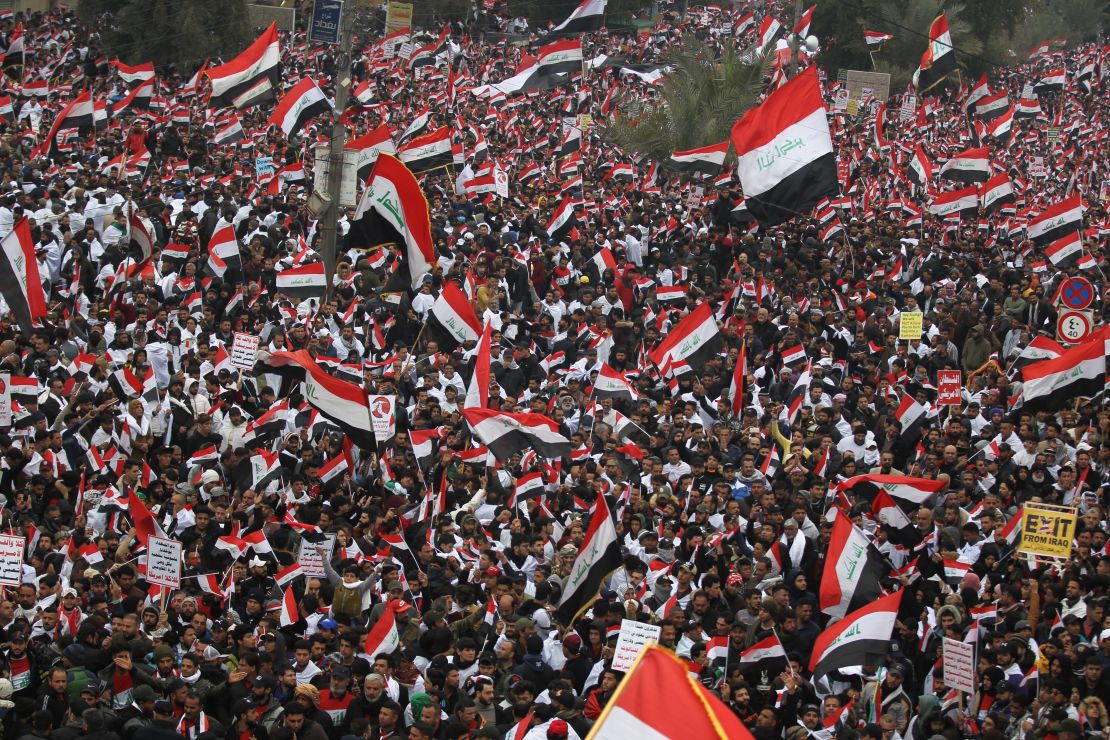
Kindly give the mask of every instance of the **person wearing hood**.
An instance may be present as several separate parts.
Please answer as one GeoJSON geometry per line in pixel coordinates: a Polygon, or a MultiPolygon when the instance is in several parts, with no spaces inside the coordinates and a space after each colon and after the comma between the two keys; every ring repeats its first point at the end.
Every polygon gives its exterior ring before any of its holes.
{"type": "Polygon", "coordinates": [[[557,676],[556,672],[542,660],[543,641],[538,635],[532,634],[525,639],[526,651],[521,660],[513,669],[513,673],[531,682],[538,687],[547,687],[557,676]]]}
{"type": "Polygon", "coordinates": [[[907,726],[903,736],[904,740],[925,740],[932,735],[928,723],[925,722],[925,718],[936,714],[940,706],[940,699],[933,694],[923,694],[918,697],[916,705],[916,711],[907,726]]]}

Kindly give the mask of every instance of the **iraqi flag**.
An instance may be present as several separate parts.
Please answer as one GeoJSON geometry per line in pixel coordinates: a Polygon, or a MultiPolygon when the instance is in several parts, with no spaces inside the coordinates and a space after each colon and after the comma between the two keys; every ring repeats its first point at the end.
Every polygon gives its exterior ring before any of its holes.
{"type": "Polygon", "coordinates": [[[37,322],[47,317],[47,305],[35,253],[35,248],[27,218],[23,217],[17,222],[12,230],[0,243],[2,254],[0,258],[0,293],[23,333],[29,337],[37,322]]]}
{"type": "Polygon", "coordinates": [[[317,116],[334,109],[331,103],[313,78],[305,77],[284,94],[274,109],[267,123],[280,129],[287,138],[296,137],[307,123],[317,116]]]}
{"type": "Polygon", "coordinates": [[[903,445],[916,441],[921,435],[926,418],[927,410],[910,395],[902,392],[899,405],[894,413],[894,417],[899,426],[900,431],[899,440],[903,445]]]}
{"type": "Polygon", "coordinates": [[[211,142],[219,146],[236,144],[245,138],[245,134],[241,122],[237,116],[233,116],[228,123],[217,131],[213,136],[211,142]]]}
{"type": "Polygon", "coordinates": [[[559,425],[551,419],[537,413],[507,413],[485,408],[466,408],[462,412],[473,432],[500,462],[507,462],[512,455],[532,449],[542,458],[561,458],[570,454],[570,441],[559,432],[559,425]]]}
{"type": "Polygon", "coordinates": [[[1065,269],[1073,264],[1082,255],[1083,247],[1081,235],[1077,232],[1073,232],[1054,241],[1045,248],[1045,254],[1054,267],[1061,269],[1065,269]]]}
{"type": "Polygon", "coordinates": [[[422,470],[429,470],[434,460],[435,450],[439,441],[443,436],[443,427],[437,427],[432,429],[422,430],[409,430],[408,434],[411,447],[418,466],[422,470]]]}
{"type": "Polygon", "coordinates": [[[749,211],[764,225],[769,226],[783,222],[798,214],[808,214],[821,199],[837,197],[839,190],[835,157],[815,66],[811,66],[768,96],[760,106],[750,110],[732,127],[731,139],[738,156],[738,171],[749,211]]]}
{"type": "Polygon", "coordinates": [[[274,99],[280,80],[280,68],[281,58],[276,23],[271,23],[267,30],[241,54],[229,62],[206,70],[205,75],[209,78],[212,90],[209,104],[213,107],[233,107],[243,109],[274,99]]]}
{"type": "Polygon", "coordinates": [[[118,60],[109,60],[108,65],[115,69],[118,75],[126,84],[130,86],[150,80],[155,77],[155,71],[153,63],[148,61],[134,66],[128,65],[123,63],[118,60]]]}
{"type": "Polygon", "coordinates": [[[962,218],[970,218],[976,216],[979,209],[978,190],[974,185],[958,190],[936,194],[929,204],[929,212],[937,217],[958,216],[962,218]]]}
{"type": "Polygon", "coordinates": [[[1005,113],[1010,106],[1010,102],[1007,94],[1005,90],[992,94],[988,94],[976,101],[974,106],[976,116],[985,122],[989,122],[994,120],[1005,113]]]}
{"type": "Polygon", "coordinates": [[[986,146],[967,150],[957,154],[950,158],[940,169],[940,175],[948,179],[963,183],[982,183],[987,181],[990,177],[991,168],[990,163],[990,150],[986,146]]]}
{"type": "Polygon", "coordinates": [[[819,589],[820,611],[835,618],[842,618],[849,612],[870,603],[881,594],[880,580],[890,570],[881,554],[862,532],[855,526],[847,516],[836,516],[819,589]]]}
{"type": "Polygon", "coordinates": [[[758,30],[758,37],[757,42],[759,49],[764,50],[769,49],[784,29],[782,25],[778,20],[768,14],[762,21],[758,30]]]}
{"type": "Polygon", "coordinates": [[[850,613],[843,619],[833,624],[819,635],[813,647],[809,667],[814,676],[822,676],[842,668],[875,663],[876,659],[884,659],[890,652],[890,643],[904,591],[900,590],[876,600],[870,604],[850,613]]]}
{"type": "Polygon", "coordinates": [[[879,47],[887,41],[893,38],[893,35],[869,30],[865,30],[864,35],[865,43],[870,47],[879,47]]]}
{"type": "Polygon", "coordinates": [[[769,676],[776,676],[788,667],[787,655],[777,635],[773,634],[749,647],[740,654],[738,663],[742,673],[750,675],[766,672],[769,676]]]}
{"type": "Polygon", "coordinates": [[[1106,374],[1106,330],[1102,329],[1090,339],[1067,350],[1057,358],[1032,363],[1023,368],[1022,373],[1024,381],[1021,393],[1021,408],[1022,412],[1055,411],[1076,399],[1093,397],[1104,389],[1106,374]]]}
{"type": "Polygon", "coordinates": [[[477,346],[474,369],[467,387],[464,403],[464,408],[485,408],[488,404],[488,397],[491,373],[492,345],[492,324],[487,319],[477,346]]]}
{"type": "Polygon", "coordinates": [[[1043,335],[1038,335],[1031,340],[1017,355],[1011,363],[1009,370],[1011,375],[1029,365],[1039,361],[1057,358],[1063,355],[1066,351],[1062,345],[1048,337],[1043,335]]]}
{"type": "Polygon", "coordinates": [[[2,68],[3,74],[14,80],[21,81],[24,75],[25,57],[25,44],[22,22],[14,28],[7,50],[3,55],[2,68]]]}
{"type": "Polygon", "coordinates": [[[714,176],[720,173],[723,169],[730,142],[726,140],[721,143],[690,150],[672,152],[665,164],[666,168],[676,172],[714,176]]]}
{"type": "Polygon", "coordinates": [[[608,363],[603,363],[593,387],[593,396],[599,400],[608,398],[632,401],[638,400],[639,395],[626,376],[612,368],[608,363]]]}
{"type": "Polygon", "coordinates": [[[129,247],[138,252],[138,262],[145,262],[152,257],[155,240],[142,219],[138,216],[137,209],[132,209],[129,218],[129,247]]]}
{"type": "Polygon", "coordinates": [[[595,31],[601,28],[606,7],[606,0],[585,0],[571,13],[569,17],[550,31],[548,36],[570,35],[595,31]]]}
{"type": "Polygon", "coordinates": [[[306,372],[303,386],[305,399],[314,408],[330,421],[338,425],[343,432],[356,444],[365,449],[373,449],[375,440],[371,420],[369,404],[366,393],[362,387],[330,376],[303,351],[291,354],[302,355],[302,365],[306,372]]]}
{"type": "Polygon", "coordinates": [[[837,485],[837,491],[853,494],[869,503],[873,502],[880,491],[884,491],[889,495],[902,500],[916,504],[922,504],[946,486],[946,482],[927,479],[893,475],[865,474],[850,478],[837,485]]]}
{"type": "Polygon", "coordinates": [[[957,65],[946,13],[942,12],[932,23],[929,32],[929,43],[913,76],[913,84],[920,93],[927,92],[944,79],[947,75],[956,70],[957,65]]]}
{"type": "Polygon", "coordinates": [[[428,326],[434,329],[439,340],[445,340],[451,349],[466,342],[477,342],[481,336],[483,328],[469,300],[453,281],[448,280],[444,282],[442,291],[432,306],[428,315],[428,326]]]}
{"type": "Polygon", "coordinates": [[[387,125],[383,123],[373,130],[348,142],[345,146],[346,150],[357,152],[356,171],[359,183],[364,182],[369,176],[380,153],[395,154],[396,148],[393,142],[391,133],[387,125]]]}
{"type": "Polygon", "coordinates": [[[1067,86],[1067,71],[1065,67],[1051,70],[1045,74],[1038,83],[1035,84],[1034,90],[1038,95],[1044,92],[1061,91],[1067,86]]]}
{"type": "Polygon", "coordinates": [[[64,130],[74,129],[91,131],[93,127],[94,105],[90,94],[87,90],[82,92],[62,109],[56,117],[46,137],[32,155],[36,157],[43,157],[51,155],[55,152],[58,134],[64,130]]]}
{"type": "Polygon", "coordinates": [[[1084,208],[1080,195],[1077,194],[1051,206],[1030,221],[1027,230],[1027,237],[1038,246],[1045,246],[1073,232],[1078,232],[1082,230],[1084,208]]]}
{"type": "Polygon", "coordinates": [[[386,608],[370,631],[366,635],[363,647],[365,653],[373,659],[380,655],[392,655],[400,646],[399,634],[397,629],[394,609],[386,608]]]}
{"type": "Polygon", "coordinates": [[[565,241],[567,237],[578,221],[574,211],[574,203],[569,196],[564,198],[554,212],[551,219],[546,227],[547,234],[554,242],[565,241]]]}
{"type": "Polygon", "coordinates": [[[572,627],[580,616],[596,599],[603,584],[612,572],[621,566],[622,559],[620,542],[604,495],[598,495],[590,514],[590,520],[585,536],[570,572],[564,580],[563,586],[564,590],[555,613],[556,620],[564,626],[572,627]]]}
{"type": "Polygon", "coordinates": [[[688,364],[699,376],[707,361],[721,350],[724,343],[714,316],[707,302],[702,302],[676,325],[659,346],[650,353],[650,358],[657,367],[662,368],[667,365],[688,364]]]}
{"type": "Polygon", "coordinates": [[[288,627],[300,621],[300,615],[295,594],[292,586],[287,586],[284,591],[282,599],[279,621],[281,627],[288,627]]]}
{"type": "Polygon", "coordinates": [[[988,136],[997,139],[1002,139],[1011,133],[1014,119],[1014,111],[1012,107],[1007,106],[1003,113],[994,120],[988,123],[986,131],[988,136]]]}
{"type": "Polygon", "coordinates": [[[720,740],[752,740],[752,735],[738,717],[715,695],[691,677],[685,664],[665,648],[653,644],[643,649],[630,671],[617,687],[590,733],[591,740],[628,740],[635,737],[644,740],[660,740],[664,738],[714,738],[720,740]]]}
{"type": "Polygon", "coordinates": [[[744,389],[746,374],[746,341],[741,344],[730,384],[729,395],[733,414],[738,417],[742,415],[744,404],[744,389]]]}
{"type": "Polygon", "coordinates": [[[281,465],[278,453],[272,453],[262,449],[256,449],[246,456],[236,465],[233,475],[236,483],[240,490],[252,489],[259,492],[264,491],[269,484],[280,479],[284,470],[281,465]]]}
{"type": "Polygon", "coordinates": [[[326,279],[323,262],[315,262],[300,266],[285,269],[277,273],[275,278],[276,290],[288,296],[301,300],[312,298],[321,298],[326,288],[326,279]]]}
{"type": "Polygon", "coordinates": [[[350,471],[350,462],[345,454],[340,454],[328,461],[318,469],[318,475],[324,490],[333,490],[337,488],[342,480],[344,475],[350,471]]]}
{"type": "Polygon", "coordinates": [[[582,71],[583,55],[582,40],[578,39],[562,39],[554,41],[543,46],[537,51],[537,62],[536,75],[545,76],[582,71]]]}
{"type": "Polygon", "coordinates": [[[241,258],[238,241],[233,226],[225,222],[220,222],[209,241],[208,249],[209,255],[209,266],[213,273],[222,278],[228,270],[241,270],[241,258]]]}
{"type": "Polygon", "coordinates": [[[378,158],[358,204],[348,237],[348,245],[354,247],[370,247],[391,243],[404,245],[403,258],[386,288],[393,290],[415,290],[436,259],[432,238],[428,203],[413,173],[398,159],[382,152],[378,158]]]}
{"type": "Polygon", "coordinates": [[[916,148],[913,159],[911,160],[907,169],[907,177],[915,184],[920,187],[924,187],[932,178],[934,169],[931,160],[919,144],[916,148]]]}
{"type": "Polygon", "coordinates": [[[398,152],[398,159],[408,167],[413,173],[420,173],[449,165],[453,162],[451,147],[451,133],[449,128],[445,126],[415,138],[405,144],[398,152]]]}
{"type": "Polygon", "coordinates": [[[152,78],[139,84],[124,97],[112,106],[112,117],[118,116],[126,111],[133,109],[138,110],[149,110],[155,89],[155,80],[152,78]]]}
{"type": "Polygon", "coordinates": [[[981,188],[979,196],[981,207],[984,213],[991,213],[1005,205],[1014,203],[1016,198],[1012,184],[1007,173],[1002,172],[987,180],[981,188]]]}
{"type": "Polygon", "coordinates": [[[538,471],[524,475],[517,479],[513,491],[511,500],[509,504],[510,508],[514,507],[521,502],[541,496],[544,492],[545,488],[544,478],[542,472],[538,471]]]}

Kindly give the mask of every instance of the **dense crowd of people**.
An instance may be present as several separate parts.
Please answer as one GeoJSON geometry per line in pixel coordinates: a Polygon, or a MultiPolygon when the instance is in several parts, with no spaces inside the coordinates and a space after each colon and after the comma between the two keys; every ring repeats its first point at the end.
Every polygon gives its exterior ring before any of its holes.
{"type": "MultiPolygon", "coordinates": [[[[454,27],[440,65],[413,72],[357,28],[351,137],[387,126],[396,139],[423,115],[422,131],[450,125],[461,159],[422,176],[438,258],[415,291],[393,292],[389,268],[404,252],[347,243],[355,209],[343,212],[335,287],[325,299],[282,294],[279,271],[320,260],[320,226],[308,209],[314,147],[331,129],[323,115],[292,141],[267,123],[273,102],[238,112],[210,107],[194,69],[161,71],[150,109],[128,109],[43,151],[53,118],[83,88],[112,109],[131,87],[99,49],[100,30],[65,12],[0,21],[0,47],[10,47],[18,25],[28,57],[0,123],[0,237],[27,219],[48,306],[32,332],[0,305],[0,362],[12,415],[0,432],[0,531],[23,538],[24,560],[0,595],[3,736],[28,740],[329,740],[414,738],[586,738],[625,675],[611,666],[623,619],[659,625],[658,639],[759,738],[1110,738],[1110,555],[1106,541],[1110,480],[1110,410],[1103,395],[1023,412],[1020,374],[1056,336],[1061,281],[1076,274],[1091,280],[1096,334],[1106,300],[1108,64],[1105,40],[1050,50],[989,75],[991,90],[1040,107],[988,142],[956,76],[901,108],[903,96],[853,114],[835,108],[836,73],[824,79],[843,196],[771,229],[750,218],[736,176],[681,178],[605,137],[615,99],[655,99],[657,79],[644,71],[689,33],[710,45],[750,47],[757,29],[744,2],[729,11],[696,7],[639,34],[588,33],[588,59],[603,53],[625,60],[551,89],[492,99],[468,90],[511,77],[530,49],[454,27]],[[883,592],[905,590],[888,652],[863,665],[814,676],[809,667],[818,637],[833,622],[820,596],[836,516],[846,516],[883,556],[883,592]],[[449,283],[462,290],[480,323],[492,325],[488,408],[548,416],[571,445],[567,457],[547,460],[530,451],[497,460],[462,419],[477,348],[426,330],[433,304],[449,283]],[[265,353],[301,350],[370,394],[396,397],[395,436],[355,445],[286,377],[229,363],[235,333],[257,336],[265,353]],[[919,145],[939,162],[981,139],[1015,187],[1013,206],[962,221],[935,217],[906,172],[919,145]],[[565,622],[555,618],[601,496],[613,514],[623,559],[589,607],[565,622]],[[655,366],[648,357],[688,312],[709,303],[725,347],[696,370],[655,366]],[[1070,557],[1054,560],[1017,553],[1012,528],[1025,504],[1073,508],[1078,520],[1070,557]],[[1022,233],[1032,216],[1075,192],[1086,205],[1081,258],[1059,265],[1022,233]],[[861,475],[901,476],[939,484],[900,529],[843,483],[861,475]],[[152,531],[183,544],[180,588],[150,585],[145,575],[152,531]],[[941,664],[945,637],[976,645],[976,691],[951,691],[941,664]],[[217,276],[208,253],[214,231],[232,225],[242,264],[217,276]],[[467,192],[465,184],[491,162],[509,174],[509,196],[467,192]],[[576,199],[576,229],[554,240],[548,224],[568,193],[576,199]],[[774,670],[750,659],[750,648],[774,636],[787,658],[774,670]],[[146,224],[155,242],[149,261],[134,259],[131,214],[146,224]],[[628,381],[628,395],[594,395],[603,367],[628,381]],[[956,404],[938,405],[943,370],[963,371],[956,404]],[[275,457],[263,486],[244,472],[260,449],[275,457]],[[538,471],[544,491],[517,502],[518,480],[538,471]],[[901,314],[921,312],[921,336],[900,340],[901,314]],[[583,128],[581,149],[559,156],[570,120],[583,128]],[[212,140],[235,116],[246,136],[228,145],[212,140]],[[1067,71],[1062,89],[1031,91],[1054,68],[1067,71]],[[898,411],[911,402],[925,411],[911,435],[898,411]],[[377,626],[392,622],[397,641],[384,646],[377,626]]],[[[303,29],[281,35],[284,79],[313,75],[332,92],[336,47],[308,43],[303,29]]]]}

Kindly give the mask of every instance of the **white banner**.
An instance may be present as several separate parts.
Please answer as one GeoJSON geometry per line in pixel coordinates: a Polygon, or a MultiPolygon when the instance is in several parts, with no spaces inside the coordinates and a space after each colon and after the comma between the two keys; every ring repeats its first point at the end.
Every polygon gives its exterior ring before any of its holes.
{"type": "MultiPolygon", "coordinates": [[[[316,548],[320,543],[310,542],[302,537],[298,557],[298,561],[305,576],[321,578],[326,575],[321,556],[317,553],[316,548]]],[[[334,549],[336,540],[335,534],[325,534],[326,541],[322,544],[325,549],[326,557],[330,559],[334,549]]]]}

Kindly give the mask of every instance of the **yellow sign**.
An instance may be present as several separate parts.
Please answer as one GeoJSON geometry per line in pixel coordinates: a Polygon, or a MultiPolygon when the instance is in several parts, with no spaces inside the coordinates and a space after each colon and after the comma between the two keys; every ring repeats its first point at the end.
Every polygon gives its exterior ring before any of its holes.
{"type": "Polygon", "coordinates": [[[387,7],[387,16],[385,26],[385,33],[387,36],[397,31],[410,29],[412,23],[413,3],[396,2],[395,0],[390,0],[387,7]]]}
{"type": "Polygon", "coordinates": [[[1076,529],[1077,514],[1074,509],[1061,507],[1055,508],[1027,505],[1022,508],[1021,536],[1017,551],[1023,553],[1055,558],[1070,558],[1076,529]]]}
{"type": "Polygon", "coordinates": [[[584,134],[588,133],[589,129],[592,124],[592,115],[588,114],[579,114],[577,118],[577,126],[584,134]]]}
{"type": "Polygon", "coordinates": [[[920,312],[902,312],[899,317],[900,321],[899,328],[899,340],[920,340],[923,332],[923,314],[920,312]]]}

